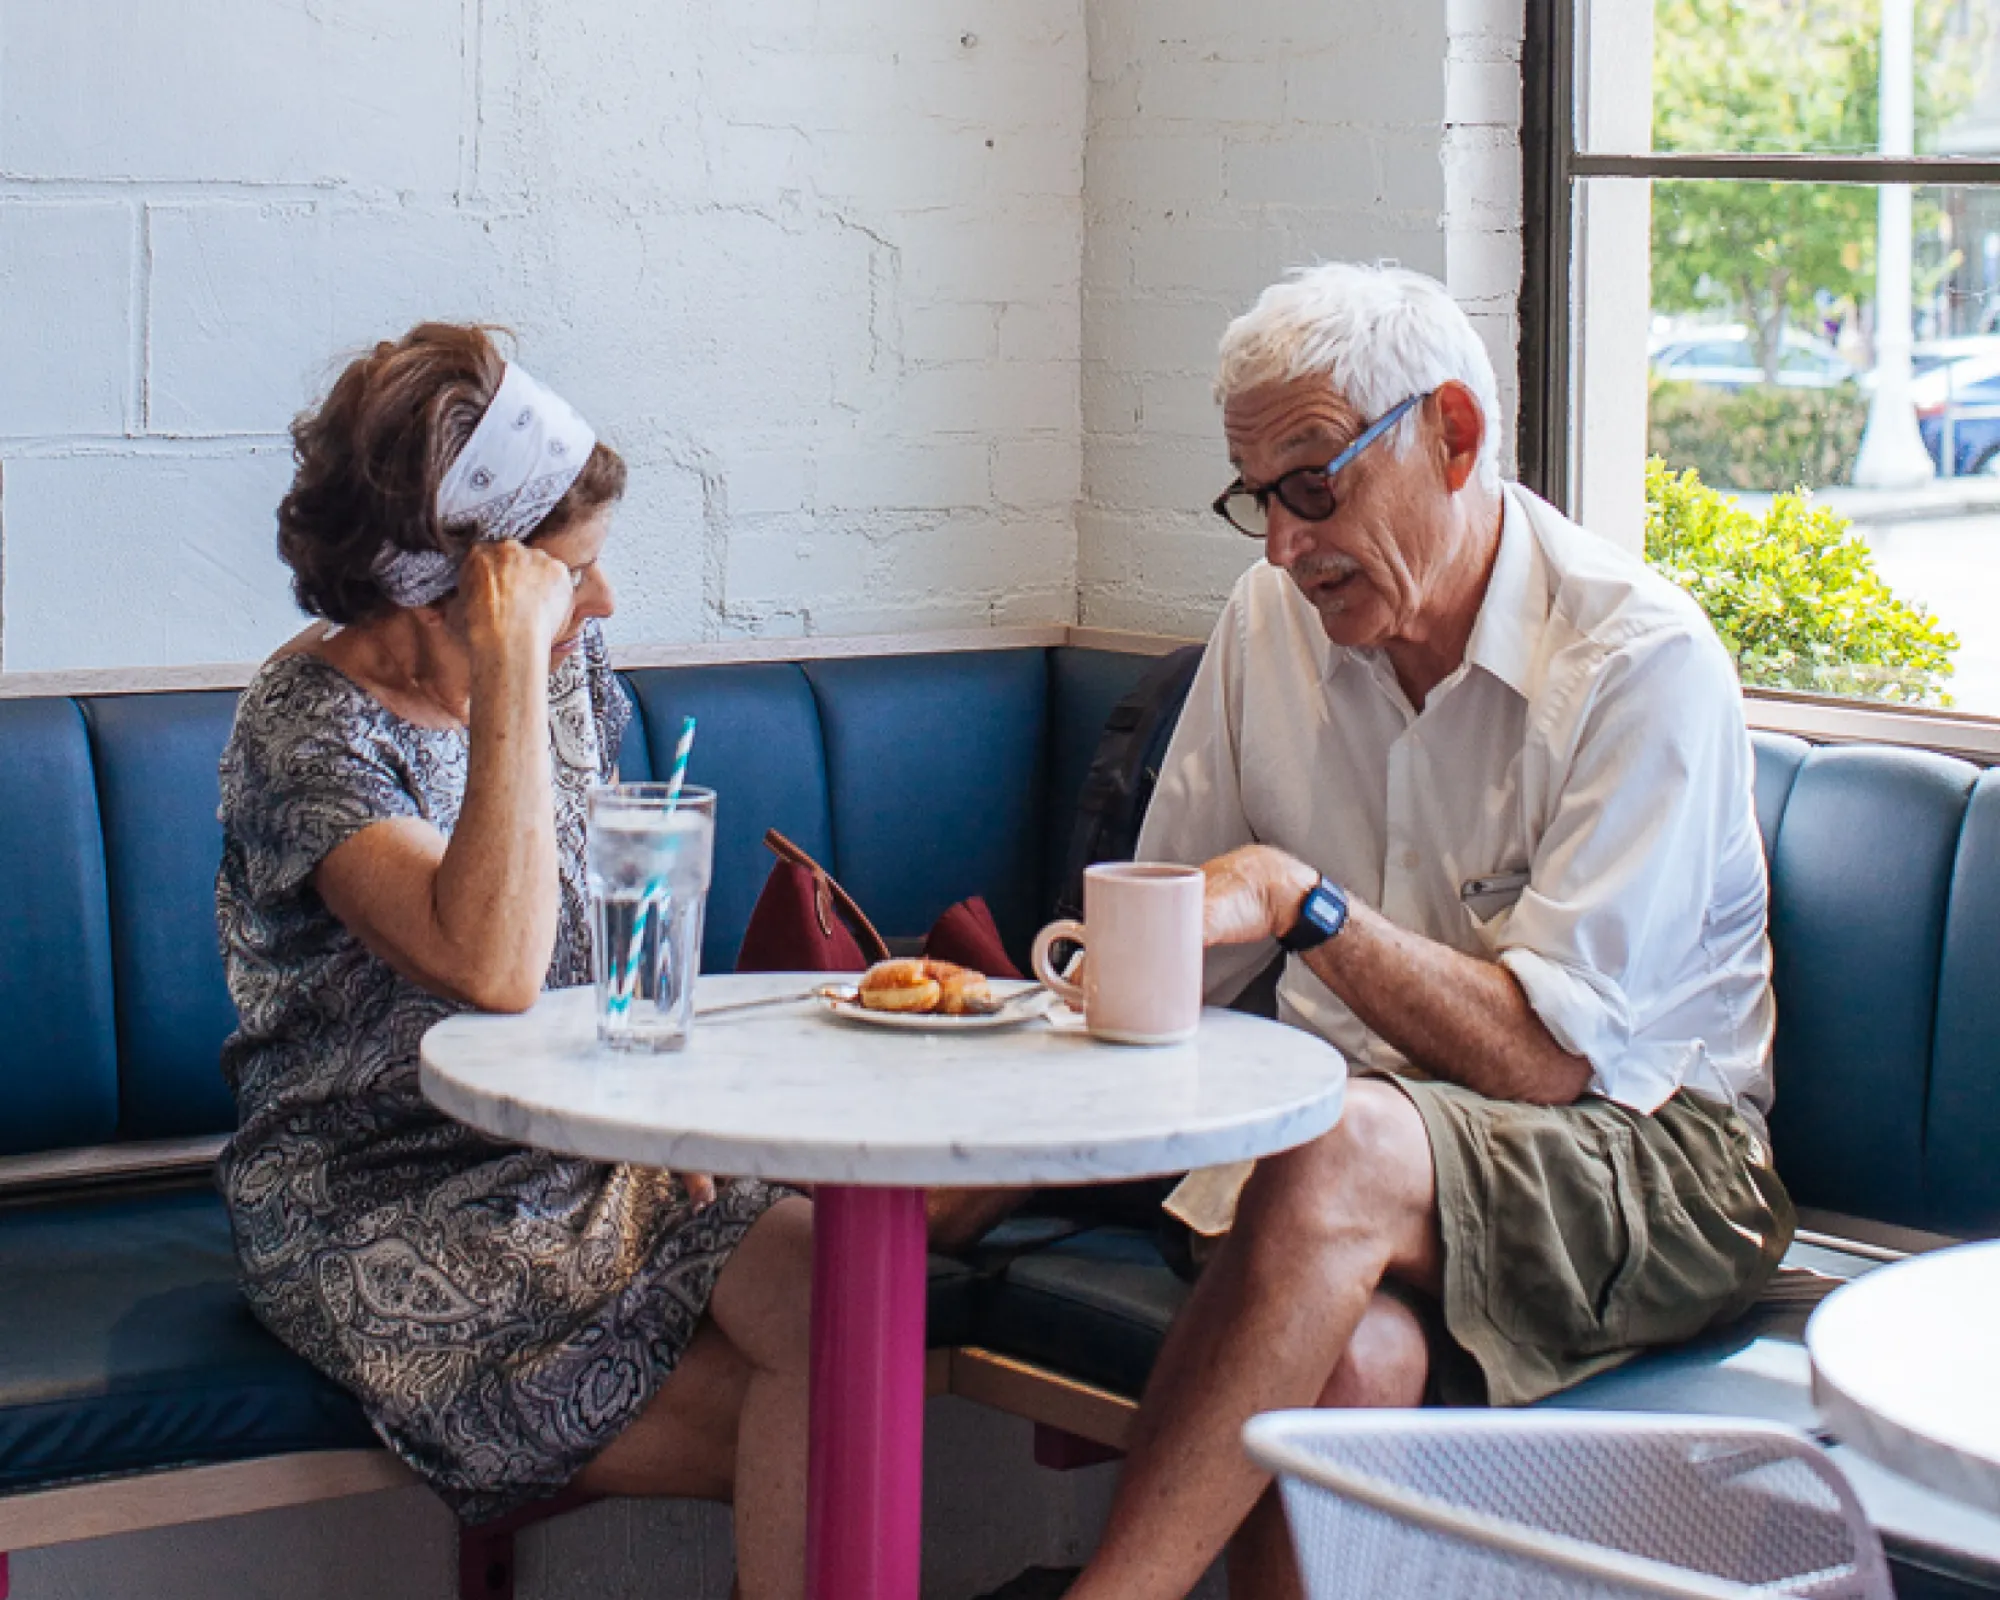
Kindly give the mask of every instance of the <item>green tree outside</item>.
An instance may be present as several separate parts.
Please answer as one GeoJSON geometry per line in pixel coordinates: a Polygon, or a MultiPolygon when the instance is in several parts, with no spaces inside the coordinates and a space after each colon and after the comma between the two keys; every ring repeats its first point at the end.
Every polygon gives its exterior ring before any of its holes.
{"type": "MultiPolygon", "coordinates": [[[[1653,137],[1658,151],[1873,152],[1878,144],[1880,0],[1655,0],[1653,137]]],[[[1777,382],[1784,330],[1791,320],[1811,321],[1819,293],[1854,307],[1873,293],[1877,199],[1865,186],[1658,180],[1653,185],[1652,297],[1656,310],[1723,310],[1740,316],[1749,328],[1768,382],[1777,382]]],[[[1937,134],[1970,103],[1987,40],[1960,0],[1914,0],[1917,59],[1915,118],[1918,150],[1933,148],[1937,134]]],[[[1937,210],[1920,201],[1915,222],[1919,235],[1937,228],[1937,210]]]]}

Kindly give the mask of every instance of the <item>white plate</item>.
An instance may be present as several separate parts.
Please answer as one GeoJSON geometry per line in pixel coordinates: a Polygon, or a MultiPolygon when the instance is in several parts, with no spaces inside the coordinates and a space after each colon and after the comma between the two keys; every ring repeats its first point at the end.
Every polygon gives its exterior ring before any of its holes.
{"type": "Polygon", "coordinates": [[[993,1014],[963,1016],[870,1010],[852,998],[853,990],[841,993],[826,989],[818,995],[827,1015],[835,1019],[882,1027],[931,1032],[970,1031],[1014,1027],[1045,1016],[1056,997],[1029,980],[993,980],[989,986],[1003,1003],[1031,990],[1037,996],[993,1014]]]}

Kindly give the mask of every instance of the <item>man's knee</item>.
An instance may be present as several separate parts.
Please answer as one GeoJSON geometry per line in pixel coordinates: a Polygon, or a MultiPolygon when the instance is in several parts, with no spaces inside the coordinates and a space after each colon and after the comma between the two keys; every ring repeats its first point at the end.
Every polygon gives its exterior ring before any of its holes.
{"type": "Polygon", "coordinates": [[[1358,1250],[1380,1254],[1381,1265],[1421,1277],[1435,1252],[1435,1175],[1425,1126],[1410,1100],[1392,1085],[1372,1078],[1350,1082],[1341,1123],[1318,1140],[1260,1163],[1244,1195],[1237,1224],[1239,1231],[1291,1247],[1358,1250]]]}
{"type": "Polygon", "coordinates": [[[1376,1293],[1320,1397],[1322,1407],[1412,1407],[1422,1404],[1429,1373],[1428,1337],[1421,1318],[1405,1302],[1392,1294],[1376,1293]]]}

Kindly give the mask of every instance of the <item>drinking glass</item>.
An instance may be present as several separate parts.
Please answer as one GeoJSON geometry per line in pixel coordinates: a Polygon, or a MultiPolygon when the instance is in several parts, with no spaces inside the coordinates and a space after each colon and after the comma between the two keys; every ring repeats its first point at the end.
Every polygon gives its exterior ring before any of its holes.
{"type": "Polygon", "coordinates": [[[615,1048],[671,1052],[685,1047],[689,1034],[713,852],[715,795],[712,790],[684,784],[677,794],[663,782],[607,785],[591,791],[586,863],[591,905],[598,1038],[615,1048]]]}

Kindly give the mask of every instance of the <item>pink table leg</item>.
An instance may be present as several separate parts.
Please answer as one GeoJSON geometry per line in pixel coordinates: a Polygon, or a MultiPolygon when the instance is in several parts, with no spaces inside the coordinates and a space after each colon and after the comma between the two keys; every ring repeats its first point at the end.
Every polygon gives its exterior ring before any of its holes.
{"type": "Polygon", "coordinates": [[[918,1600],[920,1567],[924,1358],[927,1263],[924,1193],[917,1189],[865,1189],[816,1185],[810,1416],[807,1592],[810,1600],[918,1600]]]}

